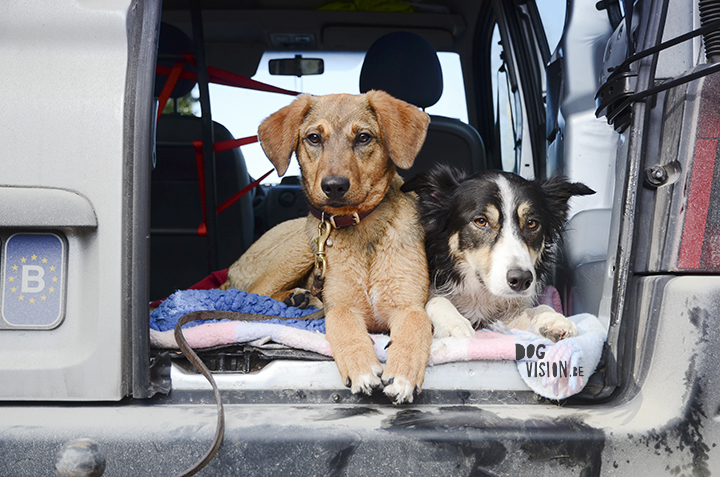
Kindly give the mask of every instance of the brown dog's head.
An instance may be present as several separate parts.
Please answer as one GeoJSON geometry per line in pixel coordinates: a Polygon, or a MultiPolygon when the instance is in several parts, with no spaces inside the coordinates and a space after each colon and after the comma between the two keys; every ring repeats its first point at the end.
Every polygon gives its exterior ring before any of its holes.
{"type": "Polygon", "coordinates": [[[286,172],[293,152],[295,152],[301,169],[303,186],[309,202],[315,207],[329,214],[338,215],[366,212],[377,206],[386,194],[395,173],[395,166],[406,169],[411,166],[424,141],[429,120],[428,115],[417,108],[380,91],[371,91],[363,95],[331,95],[321,96],[301,95],[292,103],[266,118],[259,127],[258,134],[262,148],[281,176],[286,172]]]}

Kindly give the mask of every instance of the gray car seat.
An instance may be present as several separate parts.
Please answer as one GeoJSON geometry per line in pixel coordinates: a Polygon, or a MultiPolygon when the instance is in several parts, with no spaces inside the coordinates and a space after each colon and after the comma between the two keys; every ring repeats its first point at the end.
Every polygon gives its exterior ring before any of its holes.
{"type": "MultiPolygon", "coordinates": [[[[442,71],[435,48],[424,37],[408,32],[394,32],[377,39],[367,52],[360,75],[360,92],[364,93],[371,90],[383,90],[397,98],[424,109],[435,104],[442,95],[443,87],[442,71]]],[[[425,142],[412,167],[406,171],[400,170],[400,174],[406,178],[428,170],[438,163],[445,163],[453,165],[471,173],[486,169],[484,144],[478,132],[471,126],[457,119],[442,116],[430,115],[431,121],[425,142]]]]}
{"type": "MultiPolygon", "coordinates": [[[[203,214],[195,151],[193,141],[202,141],[202,123],[199,117],[171,113],[162,115],[157,123],[156,146],[156,165],[151,176],[151,298],[159,299],[177,290],[186,288],[201,280],[211,272],[208,261],[208,240],[196,233],[203,220],[203,214]]],[[[251,245],[253,238],[254,218],[252,204],[252,193],[248,193],[217,216],[219,269],[227,268],[251,245]]],[[[217,177],[216,190],[218,205],[251,183],[241,151],[237,148],[215,153],[217,177]]],[[[168,24],[161,24],[158,63],[171,67],[184,53],[193,51],[191,40],[180,30],[168,24]]],[[[172,99],[187,95],[194,88],[195,82],[179,80],[171,95],[172,99]]],[[[231,133],[220,124],[214,123],[215,143],[234,139],[231,133]]],[[[154,93],[159,96],[167,78],[158,74],[154,93]]]]}

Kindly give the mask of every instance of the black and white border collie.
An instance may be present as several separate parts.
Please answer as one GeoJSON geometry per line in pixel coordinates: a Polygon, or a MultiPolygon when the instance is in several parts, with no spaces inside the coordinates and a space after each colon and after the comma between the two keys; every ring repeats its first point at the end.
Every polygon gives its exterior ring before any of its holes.
{"type": "Polygon", "coordinates": [[[412,179],[402,187],[404,191],[414,191],[418,194],[420,215],[426,234],[425,243],[431,280],[430,300],[425,308],[432,321],[436,338],[474,336],[475,330],[501,321],[511,328],[530,329],[555,341],[578,334],[574,323],[544,304],[533,308],[552,260],[554,247],[566,219],[570,196],[594,194],[593,190],[581,183],[572,183],[562,176],[554,176],[546,181],[529,181],[515,174],[497,171],[484,171],[469,177],[457,169],[442,165],[412,179]]]}

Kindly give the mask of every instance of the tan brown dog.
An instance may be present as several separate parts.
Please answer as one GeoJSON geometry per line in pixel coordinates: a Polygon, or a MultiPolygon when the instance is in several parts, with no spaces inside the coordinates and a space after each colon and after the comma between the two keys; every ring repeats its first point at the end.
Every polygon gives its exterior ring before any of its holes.
{"type": "Polygon", "coordinates": [[[424,112],[381,91],[371,91],[364,95],[299,96],[294,102],[270,116],[260,125],[258,133],[264,151],[281,176],[285,173],[294,151],[300,164],[303,188],[314,215],[281,223],[261,237],[230,269],[227,286],[282,299],[306,296],[294,287],[309,288],[318,246],[319,217],[333,222],[325,248],[327,265],[322,295],[326,313],[326,334],[343,381],[355,392],[370,393],[383,383],[385,393],[397,403],[412,402],[414,392],[420,392],[432,338],[431,324],[424,308],[428,295],[429,284],[422,229],[418,219],[414,194],[401,193],[402,180],[394,167],[409,168],[423,144],[429,119],[424,112]],[[389,331],[391,339],[385,371],[378,361],[368,332],[389,331]]]}

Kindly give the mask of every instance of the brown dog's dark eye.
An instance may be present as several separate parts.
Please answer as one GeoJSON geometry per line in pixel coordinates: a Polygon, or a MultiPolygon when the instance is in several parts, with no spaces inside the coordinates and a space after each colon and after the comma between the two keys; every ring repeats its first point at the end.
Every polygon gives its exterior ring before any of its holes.
{"type": "Polygon", "coordinates": [[[533,230],[537,228],[539,224],[536,220],[532,219],[528,219],[526,223],[526,228],[530,230],[533,230]]]}
{"type": "Polygon", "coordinates": [[[475,219],[474,220],[474,224],[479,227],[482,228],[486,227],[488,224],[488,222],[486,218],[484,217],[479,217],[475,219]]]}
{"type": "Polygon", "coordinates": [[[357,135],[355,140],[356,144],[365,144],[369,142],[373,138],[370,134],[366,133],[361,133],[357,135]]]}
{"type": "Polygon", "coordinates": [[[317,145],[321,143],[321,138],[319,134],[314,133],[310,134],[305,138],[312,144],[317,145]]]}

